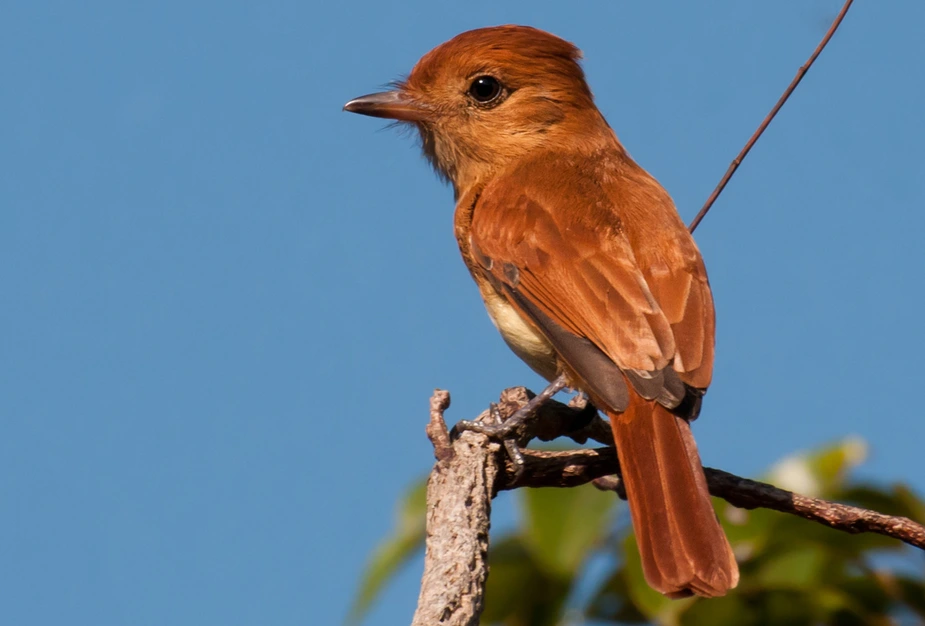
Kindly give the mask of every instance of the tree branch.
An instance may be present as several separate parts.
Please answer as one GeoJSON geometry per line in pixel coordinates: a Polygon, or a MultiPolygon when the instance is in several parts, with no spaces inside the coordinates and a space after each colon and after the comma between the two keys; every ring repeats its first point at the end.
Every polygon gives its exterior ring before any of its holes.
{"type": "MultiPolygon", "coordinates": [[[[925,526],[908,518],[885,515],[875,511],[798,494],[761,482],[740,477],[718,469],[704,468],[711,495],[722,498],[734,506],[745,509],[765,508],[795,515],[849,533],[876,533],[897,539],[925,551],[925,526]]],[[[523,450],[526,463],[523,476],[517,486],[538,487],[571,487],[591,482],[605,489],[618,489],[619,480],[600,480],[611,476],[617,464],[617,455],[612,447],[590,450],[554,451],[523,450]]],[[[505,475],[513,473],[513,464],[506,464],[505,475]]]]}
{"type": "Polygon", "coordinates": [[[450,403],[449,392],[436,390],[431,399],[431,418],[426,431],[434,447],[437,461],[428,480],[427,495],[425,566],[418,604],[411,626],[477,626],[484,598],[484,586],[488,575],[487,555],[489,535],[491,503],[499,470],[498,457],[499,445],[489,441],[486,436],[466,431],[454,441],[450,441],[443,415],[450,403]]]}
{"type": "MultiPolygon", "coordinates": [[[[428,481],[425,564],[420,595],[412,626],[477,626],[482,609],[487,572],[491,500],[498,491],[526,487],[572,487],[592,482],[598,487],[621,493],[618,462],[608,424],[595,413],[589,422],[589,408],[550,401],[543,405],[521,443],[535,437],[547,440],[564,435],[582,443],[590,439],[611,445],[604,448],[562,451],[522,450],[526,466],[518,479],[513,463],[503,454],[501,446],[482,435],[467,430],[451,442],[443,415],[449,404],[449,393],[438,389],[431,399],[430,421],[426,430],[438,458],[428,481]]],[[[875,511],[796,494],[765,483],[742,478],[718,469],[705,468],[710,493],[742,509],[765,508],[791,514],[849,533],[871,532],[888,536],[925,550],[925,526],[907,518],[885,515],[875,511]]],[[[510,415],[535,395],[521,386],[503,391],[498,408],[504,418],[510,415]]],[[[490,419],[487,410],[477,419],[490,419]]]]}
{"type": "Polygon", "coordinates": [[[800,67],[791,83],[741,151],[731,163],[725,174],[704,205],[690,224],[689,231],[693,233],[721,193],[741,163],[788,99],[834,34],[840,25],[851,5],[854,0],[847,0],[827,32],[806,63],[800,67]]]}

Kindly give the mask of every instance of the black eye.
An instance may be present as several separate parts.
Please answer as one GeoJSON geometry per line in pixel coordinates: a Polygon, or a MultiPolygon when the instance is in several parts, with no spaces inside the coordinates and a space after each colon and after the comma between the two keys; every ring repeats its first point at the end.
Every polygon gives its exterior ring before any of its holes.
{"type": "Polygon", "coordinates": [[[492,76],[480,76],[473,81],[469,89],[469,93],[472,98],[479,103],[486,104],[495,100],[502,94],[502,87],[500,82],[492,76]]]}

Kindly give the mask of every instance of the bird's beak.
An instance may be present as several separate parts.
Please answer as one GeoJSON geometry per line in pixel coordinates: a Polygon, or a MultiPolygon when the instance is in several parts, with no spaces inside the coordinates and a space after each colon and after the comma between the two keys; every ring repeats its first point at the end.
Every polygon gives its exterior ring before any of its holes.
{"type": "Polygon", "coordinates": [[[392,119],[401,121],[416,122],[424,121],[428,117],[430,112],[428,108],[410,98],[401,91],[388,91],[363,96],[353,99],[344,105],[343,110],[369,116],[392,119]]]}

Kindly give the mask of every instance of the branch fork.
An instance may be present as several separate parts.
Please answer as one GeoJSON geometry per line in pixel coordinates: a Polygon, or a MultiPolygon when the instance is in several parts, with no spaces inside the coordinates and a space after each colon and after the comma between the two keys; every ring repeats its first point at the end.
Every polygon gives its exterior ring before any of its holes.
{"type": "MultiPolygon", "coordinates": [[[[437,389],[430,400],[430,420],[425,430],[432,443],[437,461],[428,480],[425,565],[418,606],[411,626],[477,626],[481,612],[488,572],[487,558],[492,498],[500,491],[524,487],[573,487],[588,483],[622,494],[619,465],[608,424],[597,415],[579,431],[568,432],[568,425],[587,421],[587,409],[550,400],[541,406],[525,437],[549,440],[564,436],[582,443],[592,439],[607,447],[561,451],[522,449],[524,465],[521,469],[505,454],[502,445],[475,431],[465,431],[452,440],[443,417],[450,404],[449,392],[437,389]]],[[[907,518],[885,515],[875,511],[797,494],[762,482],[746,479],[718,469],[704,468],[710,493],[737,507],[747,509],[766,508],[798,516],[849,533],[870,532],[892,537],[925,551],[925,526],[907,518]]],[[[522,386],[504,390],[497,409],[505,418],[513,414],[535,396],[522,386]]],[[[490,411],[484,411],[477,420],[491,420],[490,411]]]]}

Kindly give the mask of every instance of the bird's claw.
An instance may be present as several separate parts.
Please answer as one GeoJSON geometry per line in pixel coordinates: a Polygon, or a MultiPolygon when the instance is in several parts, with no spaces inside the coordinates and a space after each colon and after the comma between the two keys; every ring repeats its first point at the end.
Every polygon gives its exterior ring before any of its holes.
{"type": "Polygon", "coordinates": [[[505,450],[513,465],[514,473],[512,482],[516,482],[523,473],[525,466],[525,460],[518,441],[519,437],[517,431],[523,424],[532,412],[519,416],[522,410],[517,412],[508,419],[504,420],[496,403],[490,403],[489,408],[489,414],[490,424],[486,421],[460,420],[453,429],[455,436],[464,431],[471,431],[486,435],[490,439],[502,442],[505,450]]]}
{"type": "MultiPolygon", "coordinates": [[[[516,485],[523,473],[525,468],[525,460],[520,447],[516,439],[512,438],[505,438],[503,441],[505,449],[513,465],[514,473],[511,483],[516,485]]],[[[489,410],[496,427],[503,427],[504,421],[496,403],[490,403],[489,410]]]]}
{"type": "Polygon", "coordinates": [[[560,375],[538,395],[533,398],[505,420],[501,416],[497,404],[491,403],[489,407],[489,414],[492,423],[467,420],[460,420],[453,429],[454,436],[458,436],[459,432],[467,430],[483,434],[491,439],[500,440],[503,444],[514,466],[513,484],[517,482],[525,470],[525,459],[520,447],[520,442],[526,437],[525,426],[536,414],[541,405],[566,386],[566,379],[564,375],[560,375]]]}
{"type": "Polygon", "coordinates": [[[489,409],[491,423],[483,421],[461,420],[456,424],[456,431],[471,431],[486,435],[491,439],[500,440],[512,439],[521,435],[520,431],[528,420],[535,415],[537,406],[528,403],[522,407],[505,420],[501,415],[497,404],[491,402],[489,409]]]}
{"type": "Polygon", "coordinates": [[[492,439],[499,440],[508,439],[524,422],[526,418],[515,419],[518,415],[519,411],[506,420],[503,420],[496,404],[492,403],[489,409],[494,423],[489,423],[470,420],[460,420],[456,426],[456,431],[470,431],[479,433],[487,436],[492,439]]]}

